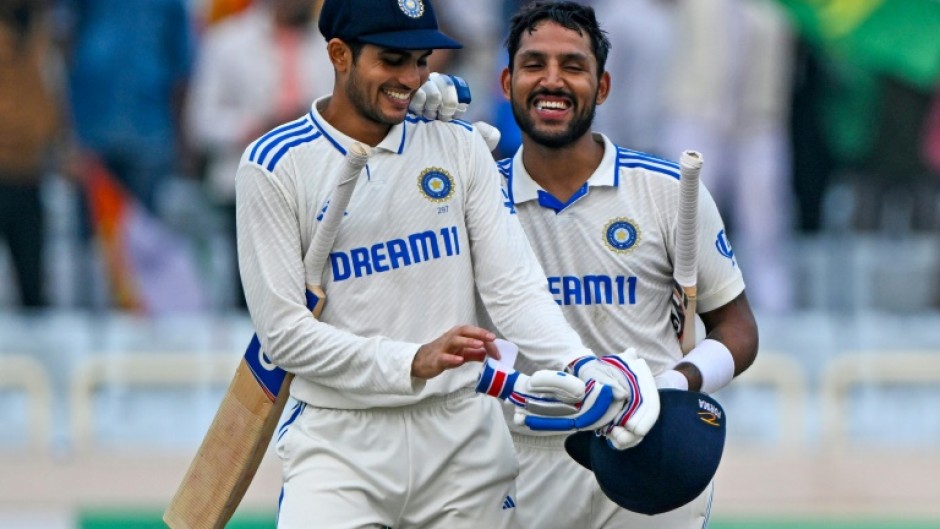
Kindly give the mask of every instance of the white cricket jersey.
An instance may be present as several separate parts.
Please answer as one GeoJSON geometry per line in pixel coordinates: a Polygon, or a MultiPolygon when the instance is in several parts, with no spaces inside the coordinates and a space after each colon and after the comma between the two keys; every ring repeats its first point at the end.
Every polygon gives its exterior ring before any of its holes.
{"type": "MultiPolygon", "coordinates": [[[[672,367],[683,357],[670,318],[680,174],[678,164],[616,146],[605,135],[594,133],[595,140],[604,144],[603,160],[584,186],[565,204],[545,192],[528,174],[522,162],[522,147],[513,158],[499,162],[508,206],[516,212],[548,278],[548,290],[582,340],[599,355],[619,353],[632,345],[650,366],[654,376],[672,367]]],[[[709,312],[735,299],[744,289],[743,279],[728,241],[719,211],[703,185],[699,194],[699,249],[697,287],[698,312],[709,312]]],[[[533,367],[521,359],[516,368],[528,372],[533,367]]]]}
{"type": "Polygon", "coordinates": [[[294,397],[319,407],[343,409],[401,406],[475,384],[481,364],[473,362],[424,382],[410,377],[411,362],[420,345],[431,341],[457,324],[476,324],[474,296],[476,287],[500,333],[519,345],[540,367],[557,368],[588,351],[571,329],[544,287],[546,279],[517,220],[503,205],[500,179],[485,143],[467,122],[432,122],[410,115],[376,146],[352,196],[324,271],[307,270],[304,259],[334,187],[334,176],[353,140],[329,125],[316,109],[327,97],[316,100],[310,113],[259,138],[245,150],[237,176],[237,218],[239,262],[250,314],[263,348],[274,364],[297,375],[290,390],[294,397]],[[305,306],[305,282],[316,284],[318,277],[328,297],[319,322],[305,306]]]}

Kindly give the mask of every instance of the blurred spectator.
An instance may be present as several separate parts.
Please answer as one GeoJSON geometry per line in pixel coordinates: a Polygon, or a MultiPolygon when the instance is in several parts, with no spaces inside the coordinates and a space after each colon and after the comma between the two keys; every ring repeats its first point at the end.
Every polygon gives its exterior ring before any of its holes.
{"type": "Polygon", "coordinates": [[[603,20],[616,20],[617,24],[608,24],[609,37],[612,45],[607,66],[614,84],[618,87],[597,110],[596,129],[604,131],[619,145],[670,159],[677,159],[680,153],[664,152],[663,129],[668,77],[675,59],[675,43],[678,39],[675,0],[593,0],[599,18],[603,20]]]}
{"type": "Polygon", "coordinates": [[[895,228],[929,231],[937,228],[937,198],[940,185],[926,164],[922,149],[922,140],[930,103],[930,94],[905,81],[889,76],[877,76],[880,93],[880,104],[867,110],[877,118],[873,133],[873,143],[864,161],[864,169],[857,173],[855,183],[855,226],[859,231],[891,230],[895,228]],[[893,206],[897,213],[907,213],[902,226],[892,226],[887,220],[886,206],[893,206]]]}
{"type": "Polygon", "coordinates": [[[75,170],[80,172],[85,156],[99,159],[146,209],[154,211],[160,186],[171,176],[182,172],[183,140],[179,119],[192,60],[193,47],[191,22],[185,0],[62,0],[69,15],[68,35],[70,100],[76,145],[75,170]]]}
{"type": "Polygon", "coordinates": [[[825,104],[824,97],[828,81],[825,65],[818,50],[813,48],[805,38],[798,38],[794,66],[790,127],[790,139],[792,147],[792,175],[797,204],[798,227],[802,232],[811,233],[820,231],[823,226],[823,203],[836,165],[834,157],[826,140],[824,128],[825,104]]]}
{"type": "Polygon", "coordinates": [[[940,86],[935,91],[933,97],[930,110],[924,126],[923,135],[923,155],[928,165],[936,177],[940,178],[940,86]]]}
{"type": "Polygon", "coordinates": [[[687,148],[701,151],[705,160],[702,176],[728,221],[736,256],[744,262],[750,300],[756,309],[782,313],[793,308],[791,266],[787,259],[792,238],[792,203],[788,126],[791,79],[794,56],[791,30],[780,6],[772,0],[681,0],[677,2],[679,31],[664,117],[666,134],[663,151],[672,159],[687,148]]]}
{"type": "MultiPolygon", "coordinates": [[[[194,146],[205,162],[205,180],[211,197],[222,212],[229,234],[232,270],[236,270],[235,235],[235,176],[243,150],[252,141],[275,126],[303,115],[316,97],[331,92],[333,85],[333,69],[325,53],[325,42],[313,23],[322,2],[314,0],[255,0],[251,7],[206,29],[194,72],[186,114],[186,119],[194,146]]],[[[245,306],[239,279],[234,277],[237,306],[245,306]]]]}
{"type": "Polygon", "coordinates": [[[240,13],[251,5],[251,0],[209,0],[205,15],[202,21],[207,26],[218,22],[232,15],[240,13]]]}
{"type": "Polygon", "coordinates": [[[182,240],[176,250],[156,242],[168,235],[163,222],[148,217],[161,213],[161,195],[172,186],[167,184],[188,170],[186,144],[180,120],[194,53],[193,29],[187,0],[58,0],[68,75],[73,147],[68,162],[67,173],[81,183],[81,197],[79,302],[94,307],[116,307],[145,311],[158,310],[143,296],[144,288],[158,288],[154,276],[169,277],[166,261],[140,259],[139,247],[163,247],[171,263],[189,261],[177,253],[188,253],[182,240]],[[119,184],[121,200],[134,215],[117,215],[118,226],[108,224],[109,215],[100,215],[89,208],[89,202],[101,202],[95,194],[111,186],[92,186],[93,175],[105,175],[119,184]],[[121,281],[117,270],[125,270],[124,266],[112,266],[112,255],[126,255],[125,264],[138,261],[142,266],[132,267],[134,281],[121,281]],[[134,295],[121,295],[121,284],[133,284],[134,295]],[[130,223],[128,219],[146,219],[154,222],[130,223]],[[134,241],[148,241],[144,245],[129,242],[132,233],[134,241]],[[109,251],[120,242],[120,251],[109,251]]]}
{"type": "Polygon", "coordinates": [[[44,217],[40,186],[50,148],[57,134],[58,100],[49,78],[53,51],[45,3],[34,0],[5,0],[0,6],[0,237],[6,241],[12,259],[21,304],[26,307],[39,307],[47,304],[42,287],[45,268],[43,248],[45,242],[44,217]]]}

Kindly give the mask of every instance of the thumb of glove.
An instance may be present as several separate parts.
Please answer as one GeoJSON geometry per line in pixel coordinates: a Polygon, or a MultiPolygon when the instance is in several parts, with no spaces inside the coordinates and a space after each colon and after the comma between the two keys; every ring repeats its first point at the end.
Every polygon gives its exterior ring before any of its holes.
{"type": "Polygon", "coordinates": [[[473,123],[474,128],[480,133],[487,145],[487,146],[491,152],[496,148],[501,138],[501,132],[495,127],[483,121],[478,121],[473,123]]]}
{"type": "Polygon", "coordinates": [[[608,444],[616,450],[624,450],[636,446],[643,440],[644,436],[635,434],[623,427],[618,426],[612,428],[606,435],[608,444]]]}

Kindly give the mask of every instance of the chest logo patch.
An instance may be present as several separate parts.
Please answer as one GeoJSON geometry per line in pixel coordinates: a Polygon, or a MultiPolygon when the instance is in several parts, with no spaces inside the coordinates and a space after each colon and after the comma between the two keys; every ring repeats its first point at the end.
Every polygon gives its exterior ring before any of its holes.
{"type": "Polygon", "coordinates": [[[399,0],[398,4],[402,12],[410,18],[420,18],[424,12],[423,0],[399,0]]]}
{"type": "Polygon", "coordinates": [[[446,202],[451,198],[454,192],[454,181],[452,176],[444,169],[437,167],[430,167],[421,172],[418,178],[418,187],[422,194],[429,200],[433,202],[446,202]]]}
{"type": "Polygon", "coordinates": [[[641,239],[641,233],[635,222],[630,219],[622,217],[611,219],[605,226],[603,235],[605,243],[612,252],[623,254],[631,252],[639,243],[641,239]]]}

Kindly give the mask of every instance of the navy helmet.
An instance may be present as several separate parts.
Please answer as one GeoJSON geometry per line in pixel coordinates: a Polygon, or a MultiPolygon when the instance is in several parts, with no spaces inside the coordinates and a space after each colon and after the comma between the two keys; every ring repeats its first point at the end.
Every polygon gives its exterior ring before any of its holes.
{"type": "Polygon", "coordinates": [[[690,502],[702,493],[714,477],[721,459],[726,435],[726,415],[719,403],[710,396],[703,393],[670,389],[660,389],[661,412],[657,422],[639,444],[632,448],[620,451],[610,446],[605,438],[589,431],[576,433],[566,438],[565,447],[570,456],[583,466],[593,471],[602,491],[613,501],[627,510],[648,515],[659,514],[673,510],[690,502]]]}

